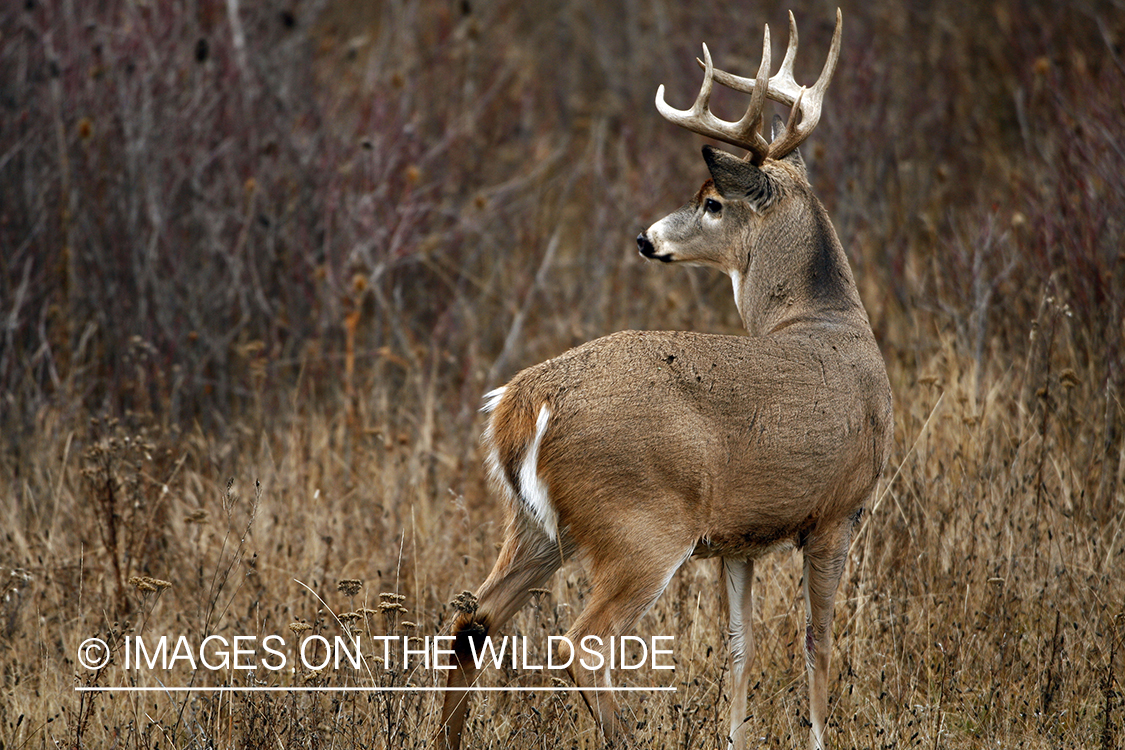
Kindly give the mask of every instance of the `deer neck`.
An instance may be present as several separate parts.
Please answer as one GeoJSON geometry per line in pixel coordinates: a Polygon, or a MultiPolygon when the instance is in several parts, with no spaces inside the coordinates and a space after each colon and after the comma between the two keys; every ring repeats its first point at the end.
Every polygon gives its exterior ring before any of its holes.
{"type": "Polygon", "coordinates": [[[764,335],[800,322],[838,322],[869,326],[847,258],[824,210],[818,204],[812,211],[797,219],[770,225],[772,230],[744,243],[744,268],[731,272],[736,304],[745,327],[751,335],[764,335]]]}

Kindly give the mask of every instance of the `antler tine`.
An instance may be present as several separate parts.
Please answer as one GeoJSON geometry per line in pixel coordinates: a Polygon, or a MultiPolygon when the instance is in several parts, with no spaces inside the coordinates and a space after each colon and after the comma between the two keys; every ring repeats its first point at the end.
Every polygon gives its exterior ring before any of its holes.
{"type": "Polygon", "coordinates": [[[841,10],[837,7],[836,23],[827,60],[819,78],[813,88],[823,93],[827,88],[834,74],[839,57],[842,31],[842,15],[841,10]]]}
{"type": "Polygon", "coordinates": [[[839,55],[842,24],[842,13],[838,7],[835,28],[827,59],[820,75],[811,89],[806,89],[795,83],[791,68],[787,71],[784,69],[778,74],[787,73],[787,82],[800,92],[791,112],[785,131],[770,147],[770,157],[777,159],[789,154],[808,138],[819,122],[821,114],[824,95],[835,71],[839,55]],[[799,124],[795,121],[799,111],[801,118],[799,124]]]}
{"type": "Polygon", "coordinates": [[[667,104],[664,97],[664,85],[659,85],[656,97],[656,106],[660,114],[667,120],[699,134],[750,150],[754,163],[761,164],[769,154],[769,144],[761,134],[762,112],[768,90],[767,84],[770,65],[770,50],[768,25],[765,30],[762,61],[755,82],[761,82],[756,91],[750,91],[752,97],[746,112],[740,120],[732,123],[716,117],[708,108],[716,72],[707,45],[703,44],[704,61],[700,63],[705,72],[704,79],[695,102],[689,110],[678,110],[667,104]]]}
{"type": "Polygon", "coordinates": [[[798,34],[794,16],[791,10],[788,12],[789,28],[789,39],[787,49],[778,73],[774,78],[784,80],[794,81],[793,74],[793,67],[798,47],[798,34]]]}
{"type": "MultiPolygon", "coordinates": [[[[787,50],[778,73],[769,79],[765,96],[784,105],[792,107],[784,135],[769,146],[769,157],[778,159],[793,151],[808,137],[819,122],[824,94],[834,74],[839,57],[842,26],[842,12],[837,8],[835,28],[827,59],[820,75],[815,84],[810,89],[800,85],[794,79],[793,68],[798,45],[797,29],[793,13],[789,12],[790,34],[787,50]]],[[[756,94],[759,87],[757,81],[715,69],[712,74],[713,80],[729,88],[745,93],[756,94]]]]}
{"type": "Polygon", "coordinates": [[[740,122],[740,126],[744,124],[755,137],[755,147],[750,148],[752,164],[761,165],[768,156],[769,150],[768,142],[761,133],[765,100],[768,89],[767,83],[771,64],[771,56],[772,52],[768,23],[764,28],[764,35],[762,59],[756,79],[756,86],[746,113],[740,122]]]}

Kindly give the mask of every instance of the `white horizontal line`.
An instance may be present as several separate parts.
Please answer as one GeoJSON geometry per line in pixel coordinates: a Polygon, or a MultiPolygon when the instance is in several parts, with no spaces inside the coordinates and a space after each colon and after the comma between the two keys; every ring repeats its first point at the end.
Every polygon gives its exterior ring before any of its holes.
{"type": "Polygon", "coordinates": [[[420,686],[372,687],[353,686],[349,687],[273,687],[269,686],[255,687],[224,686],[212,687],[124,687],[76,687],[75,692],[213,692],[224,693],[247,692],[576,692],[580,691],[603,692],[677,692],[677,687],[598,687],[582,688],[570,686],[552,687],[427,687],[420,686]]]}

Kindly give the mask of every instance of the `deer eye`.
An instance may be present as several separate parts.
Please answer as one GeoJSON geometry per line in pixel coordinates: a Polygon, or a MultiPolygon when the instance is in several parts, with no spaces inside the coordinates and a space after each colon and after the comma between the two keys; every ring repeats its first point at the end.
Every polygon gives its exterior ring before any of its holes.
{"type": "Polygon", "coordinates": [[[719,214],[722,209],[722,204],[718,201],[712,198],[707,198],[704,203],[704,208],[707,213],[712,214],[719,214]]]}

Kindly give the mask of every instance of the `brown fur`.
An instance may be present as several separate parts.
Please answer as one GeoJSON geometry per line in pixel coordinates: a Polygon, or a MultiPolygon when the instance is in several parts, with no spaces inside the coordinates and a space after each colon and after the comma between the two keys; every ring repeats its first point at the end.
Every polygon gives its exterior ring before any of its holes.
{"type": "MultiPolygon", "coordinates": [[[[586,561],[592,584],[591,600],[566,635],[576,644],[586,635],[625,635],[665,588],[674,571],[691,555],[722,557],[730,615],[732,680],[731,745],[739,750],[747,745],[744,717],[753,647],[750,591],[755,557],[790,544],[804,551],[811,748],[823,748],[833,604],[854,525],[886,462],[892,439],[892,404],[885,368],[844,253],[824,209],[811,192],[799,154],[758,166],[710,148],[704,151],[712,177],[686,206],[650,227],[637,241],[647,258],[714,266],[733,277],[736,301],[749,336],[724,336],[687,332],[620,332],[588,343],[516,375],[493,405],[485,442],[510,501],[508,532],[497,563],[478,591],[479,609],[454,622],[456,662],[449,685],[470,686],[475,677],[467,640],[496,630],[573,554],[586,561]],[[549,413],[534,466],[525,470],[544,405],[549,413]],[[540,523],[535,504],[549,503],[557,525],[540,523]]],[[[466,693],[449,692],[442,712],[446,747],[458,748],[465,719],[466,693]]],[[[612,693],[582,692],[608,739],[619,740],[612,693]]],[[[580,687],[608,686],[608,675],[572,667],[571,674],[580,687]]]]}

